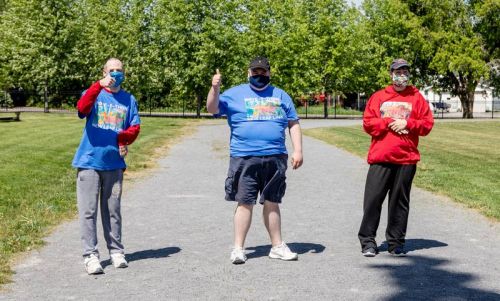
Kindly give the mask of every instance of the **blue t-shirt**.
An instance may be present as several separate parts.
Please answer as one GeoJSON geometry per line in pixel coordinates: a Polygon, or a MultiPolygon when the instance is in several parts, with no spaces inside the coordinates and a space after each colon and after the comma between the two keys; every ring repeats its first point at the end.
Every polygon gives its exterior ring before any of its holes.
{"type": "Polygon", "coordinates": [[[285,130],[288,126],[288,121],[294,120],[298,120],[294,105],[289,95],[281,89],[269,85],[264,91],[257,91],[252,89],[249,84],[243,84],[225,91],[219,98],[219,115],[227,115],[227,120],[231,130],[230,145],[230,155],[234,157],[253,156],[263,156],[281,154],[287,154],[285,143],[285,130]]]}
{"type": "MultiPolygon", "coordinates": [[[[126,166],[124,159],[120,156],[118,146],[118,133],[133,125],[140,125],[140,120],[136,100],[132,95],[122,90],[116,93],[112,93],[103,89],[99,94],[89,115],[87,116],[86,123],[81,141],[73,160],[72,165],[76,168],[85,168],[99,170],[107,170],[124,169],[126,166]]],[[[86,116],[78,114],[81,119],[86,116]]]]}

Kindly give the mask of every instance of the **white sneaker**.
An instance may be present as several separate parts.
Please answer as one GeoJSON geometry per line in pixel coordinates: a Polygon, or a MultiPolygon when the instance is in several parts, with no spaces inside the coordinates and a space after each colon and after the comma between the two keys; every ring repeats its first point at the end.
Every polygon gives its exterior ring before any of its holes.
{"type": "Polygon", "coordinates": [[[99,258],[96,254],[92,254],[86,257],[85,256],[84,262],[86,270],[89,275],[97,274],[101,274],[104,272],[99,260],[99,258]]]}
{"type": "Polygon", "coordinates": [[[287,261],[297,260],[298,258],[298,254],[291,251],[285,243],[286,242],[282,242],[281,244],[275,247],[271,248],[271,250],[269,254],[269,257],[275,259],[279,259],[287,261]]]}
{"type": "Polygon", "coordinates": [[[231,253],[230,259],[233,264],[242,264],[246,262],[247,258],[245,254],[245,250],[243,248],[239,247],[234,247],[231,253]]]}
{"type": "Polygon", "coordinates": [[[125,258],[125,255],[121,253],[114,253],[110,255],[112,264],[116,268],[124,268],[128,267],[128,264],[125,258]]]}

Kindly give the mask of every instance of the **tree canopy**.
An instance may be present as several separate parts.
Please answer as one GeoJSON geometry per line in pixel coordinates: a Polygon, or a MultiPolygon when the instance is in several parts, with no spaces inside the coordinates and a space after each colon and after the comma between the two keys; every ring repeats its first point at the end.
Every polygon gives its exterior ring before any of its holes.
{"type": "Polygon", "coordinates": [[[311,93],[323,92],[340,95],[355,92],[371,93],[389,83],[388,66],[393,57],[404,57],[412,63],[413,81],[417,86],[432,85],[446,89],[459,96],[465,109],[464,117],[472,117],[473,91],[480,81],[488,82],[498,88],[500,83],[499,19],[500,5],[498,0],[471,1],[459,0],[366,0],[359,10],[342,0],[134,0],[0,0],[0,88],[6,90],[19,88],[36,94],[48,88],[53,103],[68,103],[67,92],[82,90],[102,76],[102,66],[108,57],[119,57],[125,64],[127,78],[125,88],[133,92],[141,102],[147,99],[160,107],[178,107],[184,100],[193,108],[198,107],[208,91],[211,77],[217,67],[223,75],[223,89],[246,81],[248,63],[253,56],[264,55],[271,61],[273,83],[286,91],[295,99],[311,93]]]}

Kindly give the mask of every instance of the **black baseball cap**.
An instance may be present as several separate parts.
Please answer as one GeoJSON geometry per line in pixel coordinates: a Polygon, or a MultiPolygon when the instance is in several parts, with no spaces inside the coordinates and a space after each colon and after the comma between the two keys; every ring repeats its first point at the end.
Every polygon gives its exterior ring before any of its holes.
{"type": "Polygon", "coordinates": [[[257,56],[250,62],[249,67],[251,70],[259,68],[266,70],[266,71],[270,71],[270,65],[268,60],[266,57],[258,56],[257,56]]]}
{"type": "Polygon", "coordinates": [[[404,67],[410,68],[410,67],[409,63],[405,60],[401,58],[399,58],[394,60],[393,60],[390,66],[390,71],[398,69],[404,67]]]}

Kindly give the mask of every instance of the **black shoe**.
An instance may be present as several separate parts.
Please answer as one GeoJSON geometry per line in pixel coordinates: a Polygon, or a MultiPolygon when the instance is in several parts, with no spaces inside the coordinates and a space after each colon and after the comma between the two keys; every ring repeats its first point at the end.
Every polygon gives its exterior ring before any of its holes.
{"type": "Polygon", "coordinates": [[[369,248],[368,248],[362,251],[362,255],[366,257],[374,257],[378,254],[378,250],[377,252],[376,248],[371,247],[369,248]]]}
{"type": "Polygon", "coordinates": [[[397,246],[399,247],[396,247],[392,250],[389,253],[394,256],[398,257],[402,257],[406,256],[406,252],[402,246],[397,246]]]}

